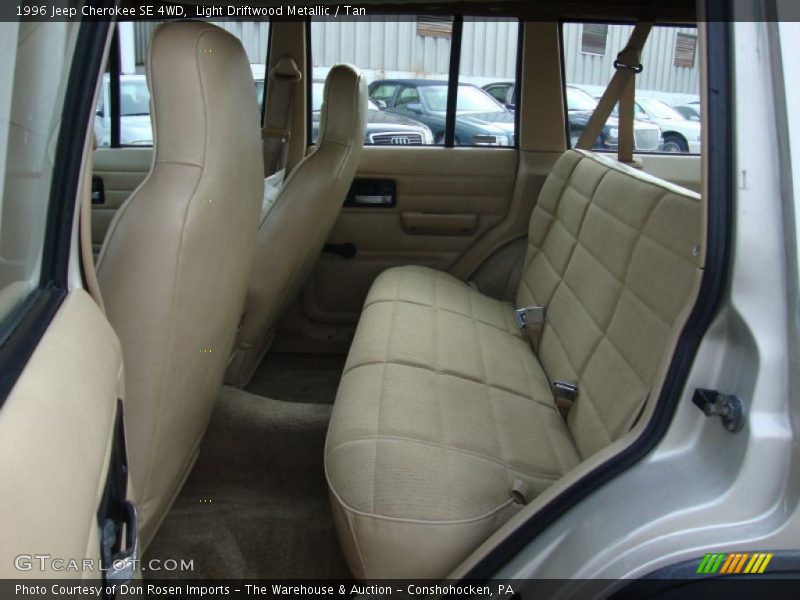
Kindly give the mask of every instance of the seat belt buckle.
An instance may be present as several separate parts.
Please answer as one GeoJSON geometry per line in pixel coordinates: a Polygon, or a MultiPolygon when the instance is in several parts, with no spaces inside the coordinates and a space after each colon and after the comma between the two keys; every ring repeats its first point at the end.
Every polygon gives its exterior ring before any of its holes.
{"type": "Polygon", "coordinates": [[[531,306],[520,308],[515,310],[515,320],[518,328],[525,329],[527,325],[543,325],[544,321],[544,307],[538,306],[531,306]]]}
{"type": "Polygon", "coordinates": [[[569,412],[578,397],[579,389],[577,385],[563,380],[553,380],[551,387],[557,409],[565,420],[569,412]]]}

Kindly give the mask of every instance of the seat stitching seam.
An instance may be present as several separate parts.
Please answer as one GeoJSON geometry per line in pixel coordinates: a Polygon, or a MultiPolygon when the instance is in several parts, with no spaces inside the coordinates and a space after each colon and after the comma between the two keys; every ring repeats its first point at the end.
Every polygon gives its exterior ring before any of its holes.
{"type": "Polygon", "coordinates": [[[356,534],[353,518],[357,513],[347,509],[347,517],[348,527],[359,558],[362,568],[364,572],[365,578],[369,578],[367,566],[363,553],[360,547],[358,536],[356,534]]]}
{"type": "Polygon", "coordinates": [[[553,406],[533,396],[495,384],[490,384],[484,381],[471,378],[463,374],[454,373],[443,371],[436,371],[427,366],[410,363],[397,360],[388,360],[384,361],[376,360],[368,361],[351,366],[344,371],[343,376],[348,375],[356,369],[363,367],[379,365],[393,365],[423,370],[433,373],[439,376],[453,377],[467,382],[486,386],[511,395],[533,401],[542,406],[556,410],[553,406]]]}
{"type": "MultiPolygon", "coordinates": [[[[573,238],[574,242],[570,251],[569,256],[566,261],[563,272],[556,271],[559,276],[559,281],[556,285],[550,298],[550,303],[556,294],[560,285],[565,285],[574,294],[565,281],[565,275],[572,261],[575,250],[579,242],[580,235],[583,228],[588,210],[592,203],[592,198],[584,196],[581,192],[577,192],[587,200],[587,204],[584,208],[578,228],[574,237],[568,229],[564,228],[573,238]]],[[[567,351],[567,347],[557,332],[555,326],[551,324],[548,319],[544,326],[551,325],[547,328],[552,330],[562,349],[572,370],[578,375],[579,371],[576,368],[570,355],[567,351]]],[[[608,174],[607,170],[599,179],[591,195],[593,195],[608,174]]],[[[549,381],[551,375],[545,373],[549,381]]]]}
{"type": "MultiPolygon", "coordinates": [[[[438,303],[437,286],[439,279],[438,277],[433,277],[433,302],[434,306],[433,311],[433,349],[434,353],[433,360],[433,366],[436,372],[439,372],[439,360],[438,362],[439,351],[438,326],[437,328],[438,314],[438,303]]],[[[438,419],[439,439],[444,440],[444,425],[443,412],[440,395],[437,393],[434,395],[436,412],[438,419]]]]}
{"type": "MultiPolygon", "coordinates": [[[[538,198],[534,209],[534,213],[537,207],[550,216],[550,222],[546,224],[546,228],[541,238],[541,242],[538,247],[528,236],[528,244],[534,247],[538,252],[538,254],[544,255],[545,259],[557,274],[558,270],[552,264],[544,251],[544,244],[551,232],[553,226],[558,220],[557,211],[566,188],[571,187],[571,178],[578,165],[583,161],[581,156],[573,163],[568,173],[564,176],[551,171],[551,174],[560,179],[561,183],[558,194],[558,200],[555,204],[553,213],[539,203],[538,198]]],[[[523,274],[521,278],[522,283],[531,295],[533,301],[538,301],[537,297],[527,283],[526,278],[529,268],[533,261],[536,255],[530,257],[523,266],[523,274]]],[[[543,188],[547,181],[544,181],[543,188]]],[[[530,232],[530,222],[528,228],[530,232]]],[[[531,220],[533,220],[533,212],[531,220]]]]}
{"type": "MultiPolygon", "coordinates": [[[[618,279],[614,273],[610,273],[620,285],[614,305],[614,310],[611,315],[608,325],[605,329],[601,329],[601,334],[581,368],[580,375],[581,381],[584,374],[604,338],[622,359],[633,374],[639,379],[646,391],[649,385],[634,366],[628,360],[608,334],[608,330],[619,308],[619,304],[625,289],[630,267],[638,245],[643,235],[643,231],[649,223],[656,209],[666,195],[665,191],[651,206],[641,228],[636,230],[637,234],[634,242],[628,255],[622,279],[618,279]]],[[[613,439],[611,429],[604,419],[603,411],[600,411],[588,391],[584,397],[591,406],[598,421],[606,432],[609,444],[613,439]]],[[[635,293],[630,293],[636,297],[635,293]]]]}
{"type": "MultiPolygon", "coordinates": [[[[622,278],[617,280],[621,286],[618,292],[613,311],[607,327],[598,341],[583,367],[585,369],[602,341],[603,338],[607,339],[612,346],[623,358],[627,364],[647,387],[645,380],[633,367],[625,358],[621,351],[609,336],[608,332],[619,309],[619,305],[625,290],[630,270],[637,247],[643,236],[644,229],[646,228],[659,205],[666,196],[667,192],[665,190],[650,208],[642,225],[641,229],[637,230],[637,234],[636,239],[632,245],[623,272],[622,278]]],[[[632,291],[631,293],[635,297],[637,296],[632,291]]],[[[654,315],[660,319],[660,315],[654,315]]]]}
{"type": "MultiPolygon", "coordinates": [[[[523,467],[519,467],[515,466],[501,457],[494,457],[490,455],[479,452],[444,444],[431,440],[423,440],[401,435],[388,434],[384,434],[379,438],[383,441],[394,441],[429,446],[488,461],[503,467],[508,471],[509,469],[530,477],[556,480],[562,476],[565,471],[562,469],[561,473],[551,473],[544,471],[536,471],[523,467]]],[[[374,440],[373,436],[361,436],[347,439],[340,442],[330,448],[331,451],[344,446],[374,440]]]]}
{"type": "MultiPolygon", "coordinates": [[[[544,426],[545,436],[547,440],[547,444],[555,458],[556,463],[557,463],[562,474],[566,472],[559,452],[555,448],[555,446],[550,429],[550,427],[544,426]]],[[[577,448],[571,432],[567,425],[566,431],[579,456],[581,455],[577,450],[577,448]]]]}
{"type": "MultiPolygon", "coordinates": [[[[434,307],[433,305],[406,299],[378,299],[371,301],[363,307],[365,311],[368,307],[383,303],[401,303],[428,308],[433,308],[459,316],[472,319],[474,321],[479,322],[505,333],[514,333],[508,329],[479,318],[448,308],[439,306],[434,307]]],[[[497,301],[505,305],[508,304],[498,300],[497,301]]],[[[472,295],[470,293],[470,303],[472,295]]],[[[516,334],[515,337],[521,337],[516,334]]],[[[503,314],[507,314],[505,311],[503,314]]]]}
{"type": "Polygon", "coordinates": [[[491,509],[487,512],[478,516],[452,520],[428,520],[388,516],[375,513],[371,513],[357,509],[348,504],[334,488],[333,486],[329,484],[330,490],[343,509],[355,515],[387,522],[431,525],[442,525],[446,526],[455,525],[468,525],[488,520],[514,502],[514,498],[510,498],[505,502],[491,509]]]}
{"type": "MultiPolygon", "coordinates": [[[[488,370],[483,350],[483,341],[481,336],[480,329],[475,323],[473,318],[473,326],[478,344],[478,350],[484,374],[484,378],[487,382],[484,391],[488,400],[491,413],[492,424],[495,436],[497,450],[502,454],[502,447],[500,439],[500,432],[498,426],[494,404],[494,400],[491,393],[491,386],[488,382],[488,370]]],[[[504,473],[507,485],[508,483],[508,468],[503,460],[504,473]]],[[[469,303],[470,312],[473,312],[472,300],[470,296],[469,303]]]]}
{"type": "Polygon", "coordinates": [[[391,334],[394,327],[396,313],[393,307],[387,339],[385,353],[386,361],[384,361],[381,373],[381,377],[378,398],[378,406],[376,416],[376,424],[374,442],[374,455],[372,479],[372,500],[373,512],[375,509],[375,494],[377,473],[378,453],[378,445],[380,432],[381,414],[381,410],[383,402],[383,398],[386,370],[386,364],[388,364],[388,355],[389,345],[391,338],[391,334]]]}
{"type": "Polygon", "coordinates": [[[555,326],[551,324],[548,330],[552,331],[560,347],[561,347],[569,365],[573,372],[577,375],[578,371],[572,361],[572,358],[566,350],[566,347],[555,326]]]}
{"type": "MultiPolygon", "coordinates": [[[[177,292],[179,285],[179,269],[184,252],[185,236],[189,213],[194,204],[192,201],[203,180],[203,168],[206,164],[208,147],[208,112],[206,92],[202,72],[196,59],[194,63],[200,85],[201,95],[206,126],[205,131],[203,151],[203,162],[198,176],[183,212],[180,236],[174,269],[174,283],[170,296],[170,314],[174,314],[177,292]]],[[[150,447],[147,456],[146,470],[140,499],[143,503],[148,497],[148,491],[151,486],[152,460],[159,446],[158,437],[162,421],[161,417],[164,407],[163,395],[167,385],[167,375],[168,369],[164,368],[161,373],[160,381],[158,386],[159,396],[162,400],[158,405],[155,427],[150,438],[150,447]]],[[[154,119],[153,124],[154,136],[154,151],[153,162],[150,173],[147,178],[148,182],[158,162],[158,155],[155,151],[158,142],[157,135],[157,126],[154,119]]],[[[169,327],[167,338],[167,355],[172,355],[174,329],[169,327]]],[[[203,30],[194,35],[194,48],[196,53],[200,38],[207,32],[203,30]]],[[[148,53],[148,67],[150,67],[150,53],[148,53]]]]}
{"type": "Polygon", "coordinates": [[[601,426],[606,435],[606,445],[611,443],[612,439],[611,430],[604,420],[601,412],[598,408],[595,402],[592,398],[588,391],[584,397],[587,401],[587,405],[590,406],[594,413],[597,421],[601,426]]]}

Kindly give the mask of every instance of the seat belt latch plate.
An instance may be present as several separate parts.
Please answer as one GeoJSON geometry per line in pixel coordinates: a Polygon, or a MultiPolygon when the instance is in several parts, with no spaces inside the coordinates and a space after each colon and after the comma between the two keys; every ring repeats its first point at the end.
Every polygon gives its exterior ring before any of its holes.
{"type": "Polygon", "coordinates": [[[562,380],[553,380],[551,387],[557,409],[564,419],[566,419],[573,405],[577,399],[579,390],[578,385],[562,380]]]}
{"type": "Polygon", "coordinates": [[[518,309],[515,312],[516,325],[524,332],[535,353],[539,352],[539,345],[544,325],[545,315],[545,308],[540,306],[531,306],[518,309]]]}
{"type": "Polygon", "coordinates": [[[563,380],[554,380],[552,383],[552,392],[555,397],[573,402],[577,399],[579,390],[577,385],[563,380]]]}

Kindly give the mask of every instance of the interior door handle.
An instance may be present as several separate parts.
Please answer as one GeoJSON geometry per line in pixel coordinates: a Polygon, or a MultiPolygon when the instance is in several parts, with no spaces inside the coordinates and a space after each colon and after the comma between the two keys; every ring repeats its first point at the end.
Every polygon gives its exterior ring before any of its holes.
{"type": "Polygon", "coordinates": [[[379,205],[391,205],[393,201],[392,195],[357,195],[353,196],[355,204],[360,205],[368,205],[372,206],[379,205]]]}
{"type": "Polygon", "coordinates": [[[394,207],[397,203],[397,188],[395,180],[380,179],[356,178],[352,183],[344,204],[345,207],[387,208],[394,207]]]}

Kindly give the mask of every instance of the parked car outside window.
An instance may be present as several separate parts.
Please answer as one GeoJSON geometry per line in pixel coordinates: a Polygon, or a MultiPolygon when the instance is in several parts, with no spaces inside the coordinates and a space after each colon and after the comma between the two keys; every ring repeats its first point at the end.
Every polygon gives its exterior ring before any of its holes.
{"type": "MultiPolygon", "coordinates": [[[[567,85],[566,90],[567,107],[571,146],[575,147],[597,106],[597,102],[589,93],[575,86],[567,85]]],[[[658,125],[652,122],[635,119],[634,124],[634,148],[638,151],[657,151],[661,145],[662,139],[662,132],[658,125]]],[[[606,122],[593,147],[597,149],[617,150],[619,141],[619,123],[617,115],[612,115],[606,122]]]]}
{"type": "MultiPolygon", "coordinates": [[[[514,114],[481,89],[471,84],[459,84],[456,110],[455,145],[510,146],[514,145],[514,131],[515,123],[514,114]]],[[[370,97],[374,100],[380,100],[386,103],[386,111],[418,120],[430,128],[437,144],[443,144],[446,117],[448,86],[447,81],[437,80],[411,80],[377,81],[369,85],[370,97]],[[395,93],[390,96],[387,92],[391,87],[395,87],[395,93]]]]}
{"type": "Polygon", "coordinates": [[[491,95],[494,99],[508,108],[513,111],[516,107],[516,85],[512,82],[497,82],[499,83],[486,84],[482,89],[491,95]]]}
{"type": "MultiPolygon", "coordinates": [[[[576,86],[567,85],[566,89],[567,111],[571,146],[575,147],[597,104],[596,100],[589,94],[576,86]]],[[[661,132],[658,126],[651,123],[637,120],[634,125],[635,148],[639,151],[657,151],[661,143],[661,132]]],[[[517,96],[515,83],[510,81],[486,84],[482,89],[511,111],[516,110],[517,96]]],[[[616,150],[618,145],[618,118],[610,117],[603,128],[594,145],[593,149],[610,150],[616,150]]]]}
{"type": "MultiPolygon", "coordinates": [[[[696,121],[687,120],[681,113],[657,98],[637,98],[635,106],[635,118],[640,119],[647,119],[659,125],[663,133],[663,140],[662,151],[673,153],[688,153],[699,154],[701,147],[701,124],[696,121]]],[[[616,117],[618,107],[613,111],[616,117]]]]}
{"type": "MultiPolygon", "coordinates": [[[[433,135],[430,128],[416,120],[382,110],[381,104],[369,98],[368,103],[367,122],[364,143],[374,145],[415,146],[433,144],[433,135]]],[[[319,133],[320,117],[323,100],[324,82],[318,79],[312,83],[312,143],[316,142],[319,133]]]]}
{"type": "MultiPolygon", "coordinates": [[[[145,75],[120,75],[120,145],[152,145],[153,140],[150,116],[149,94],[145,75]]],[[[103,86],[95,117],[94,128],[98,146],[109,146],[111,126],[110,95],[109,83],[111,78],[106,74],[103,80],[103,86]]]]}
{"type": "MultiPolygon", "coordinates": [[[[150,95],[145,74],[121,74],[120,79],[120,145],[153,145],[153,139],[150,112],[150,95]]],[[[94,130],[98,147],[110,146],[111,117],[110,100],[110,75],[106,73],[103,79],[103,85],[95,116],[94,130]]],[[[251,71],[260,114],[263,105],[265,68],[263,64],[251,64],[251,71]]]]}
{"type": "Polygon", "coordinates": [[[682,116],[688,120],[692,121],[701,122],[700,106],[700,102],[690,102],[688,103],[682,104],[672,107],[676,110],[681,113],[682,116]]]}

